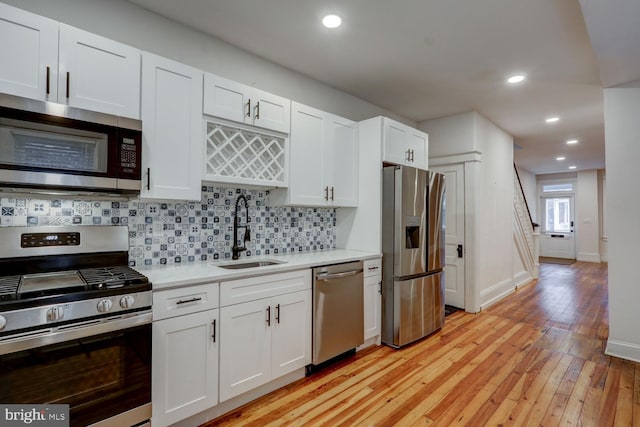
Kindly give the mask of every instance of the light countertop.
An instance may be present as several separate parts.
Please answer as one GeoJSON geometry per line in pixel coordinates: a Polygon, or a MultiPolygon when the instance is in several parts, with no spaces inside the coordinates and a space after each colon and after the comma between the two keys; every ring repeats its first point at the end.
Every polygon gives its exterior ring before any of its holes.
{"type": "Polygon", "coordinates": [[[154,291],[198,284],[230,280],[291,271],[331,264],[361,260],[374,259],[380,257],[381,253],[338,249],[327,251],[304,252],[284,255],[274,255],[254,257],[242,257],[236,261],[227,260],[155,266],[149,267],[135,267],[139,272],[147,276],[151,282],[154,291]],[[282,263],[267,266],[238,269],[223,269],[220,265],[249,262],[261,260],[274,260],[282,263]]]}

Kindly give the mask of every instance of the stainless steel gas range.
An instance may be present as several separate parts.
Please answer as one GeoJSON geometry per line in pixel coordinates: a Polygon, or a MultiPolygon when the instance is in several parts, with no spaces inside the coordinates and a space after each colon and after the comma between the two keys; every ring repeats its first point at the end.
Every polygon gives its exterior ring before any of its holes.
{"type": "Polygon", "coordinates": [[[151,418],[151,284],[145,276],[128,267],[128,230],[126,226],[75,226],[71,227],[0,227],[0,404],[68,404],[70,408],[70,426],[142,426],[151,418]]]}

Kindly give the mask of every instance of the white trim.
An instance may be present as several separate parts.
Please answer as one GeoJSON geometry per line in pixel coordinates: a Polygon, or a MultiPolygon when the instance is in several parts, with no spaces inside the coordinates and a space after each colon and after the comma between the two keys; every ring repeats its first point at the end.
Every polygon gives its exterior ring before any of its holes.
{"type": "Polygon", "coordinates": [[[451,155],[436,157],[429,157],[429,166],[437,166],[455,164],[473,162],[482,162],[482,153],[478,151],[472,151],[474,152],[460,153],[462,154],[451,155]]]}
{"type": "Polygon", "coordinates": [[[636,362],[640,362],[640,345],[632,343],[608,339],[605,354],[636,362]]]}
{"type": "Polygon", "coordinates": [[[595,253],[579,252],[577,255],[577,261],[588,262],[599,263],[601,262],[601,258],[600,253],[595,253]]]}
{"type": "Polygon", "coordinates": [[[516,289],[518,289],[528,284],[535,279],[532,276],[527,270],[524,270],[519,273],[516,274],[513,278],[513,283],[516,289]]]}
{"type": "Polygon", "coordinates": [[[480,296],[481,310],[485,309],[501,300],[507,296],[512,294],[515,292],[516,288],[513,283],[513,278],[509,278],[504,280],[493,285],[488,288],[481,291],[480,296]]]}

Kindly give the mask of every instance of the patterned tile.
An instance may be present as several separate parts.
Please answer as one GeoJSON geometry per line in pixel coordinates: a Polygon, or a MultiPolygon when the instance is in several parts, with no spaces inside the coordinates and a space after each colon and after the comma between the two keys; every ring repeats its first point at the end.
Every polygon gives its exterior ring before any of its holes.
{"type": "MultiPolygon", "coordinates": [[[[126,202],[16,199],[0,198],[0,226],[73,225],[126,225],[129,229],[129,262],[130,266],[200,262],[231,258],[235,200],[242,193],[248,199],[249,223],[251,239],[243,256],[260,256],[274,254],[334,249],[336,240],[336,210],[325,208],[294,208],[270,206],[269,192],[263,190],[222,188],[213,186],[203,186],[201,201],[194,203],[151,203],[134,200],[126,202]]],[[[246,223],[242,206],[240,222],[242,226],[246,223]]]]}

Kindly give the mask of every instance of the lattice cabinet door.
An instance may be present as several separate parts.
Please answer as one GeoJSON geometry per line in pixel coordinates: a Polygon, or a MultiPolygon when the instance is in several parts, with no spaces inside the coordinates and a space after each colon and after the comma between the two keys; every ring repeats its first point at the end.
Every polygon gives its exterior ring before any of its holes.
{"type": "Polygon", "coordinates": [[[206,123],[206,146],[204,180],[207,181],[240,184],[280,187],[287,187],[287,173],[286,169],[288,153],[287,147],[288,141],[286,137],[273,135],[211,121],[206,123]]]}

